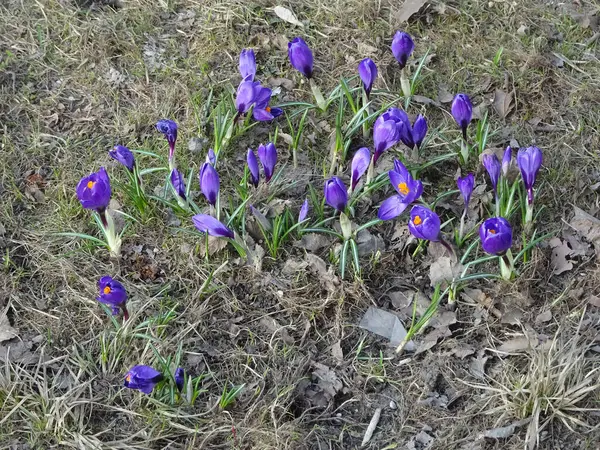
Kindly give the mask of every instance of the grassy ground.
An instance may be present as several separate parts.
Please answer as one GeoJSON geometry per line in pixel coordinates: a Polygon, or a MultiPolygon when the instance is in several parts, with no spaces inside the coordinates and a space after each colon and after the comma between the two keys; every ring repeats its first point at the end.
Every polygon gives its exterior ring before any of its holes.
{"type": "MultiPolygon", "coordinates": [[[[416,59],[430,52],[418,94],[424,97],[412,105],[410,113],[424,112],[439,134],[454,128],[441,92],[467,91],[488,112],[494,133],[489,147],[503,147],[515,139],[522,147],[534,143],[544,150],[539,231],[553,231],[566,240],[574,204],[598,217],[600,169],[600,70],[597,2],[465,1],[429,4],[407,24],[398,23],[398,2],[316,1],[289,2],[306,29],[300,30],[276,18],[271,1],[132,1],[115,4],[68,1],[8,0],[0,6],[1,250],[0,303],[19,336],[0,343],[0,443],[3,448],[131,448],[358,449],[375,409],[382,408],[380,423],[366,449],[519,449],[539,438],[539,449],[594,449],[600,438],[599,398],[598,353],[590,350],[598,336],[599,312],[589,297],[600,288],[600,275],[594,253],[584,240],[571,270],[552,277],[551,248],[544,242],[513,285],[482,280],[459,303],[449,334],[424,353],[397,357],[380,338],[356,327],[363,313],[371,305],[394,310],[389,293],[416,289],[430,295],[427,267],[410,261],[400,245],[393,251],[394,224],[379,225],[374,231],[387,245],[378,262],[365,256],[362,280],[342,280],[317,268],[290,273],[285,264],[303,259],[304,249],[288,242],[277,261],[265,256],[258,267],[244,265],[231,254],[221,253],[204,262],[196,239],[174,231],[162,206],[126,232],[122,259],[117,261],[77,240],[54,237],[55,231],[95,232],[89,213],[81,209],[73,191],[80,177],[104,165],[115,180],[123,175],[106,154],[115,143],[166,153],[164,140],[153,128],[158,118],[169,117],[180,123],[178,162],[198,168],[205,154],[186,148],[191,137],[211,138],[209,92],[219,95],[238,83],[237,56],[243,47],[255,47],[262,80],[284,77],[294,82],[293,89],[283,89],[280,101],[308,99],[309,91],[287,64],[286,41],[301,33],[315,51],[318,83],[326,90],[355,71],[359,59],[370,55],[381,68],[377,87],[400,91],[400,78],[388,49],[394,30],[404,29],[416,37],[416,59]],[[200,394],[194,405],[178,404],[159,396],[150,397],[121,388],[124,373],[136,363],[156,363],[155,351],[164,357],[179,355],[186,371],[199,379],[200,394]],[[132,323],[116,328],[96,301],[96,280],[107,273],[123,279],[131,296],[132,323]],[[505,356],[496,351],[502,344],[524,335],[541,343],[538,347],[505,356]],[[504,118],[492,107],[495,90],[514,91],[514,100],[504,118]],[[235,403],[223,409],[217,404],[224,390],[245,385],[235,403]],[[488,430],[516,423],[520,424],[503,435],[480,437],[488,430]],[[493,311],[468,300],[480,295],[496,304],[493,311]]],[[[315,139],[301,155],[301,170],[284,175],[284,179],[322,185],[322,160],[329,150],[329,135],[322,123],[334,117],[310,117],[315,139]]],[[[262,125],[230,144],[221,174],[225,191],[230,193],[242,174],[245,149],[267,140],[272,127],[262,125]]],[[[427,172],[426,189],[450,187],[457,165],[444,165],[427,172]]],[[[285,197],[297,208],[306,193],[287,193],[285,197]]],[[[436,139],[430,154],[444,153],[443,141],[436,139]]],[[[328,248],[316,251],[327,261],[328,248]]],[[[282,143],[282,160],[290,157],[282,143]]]]}

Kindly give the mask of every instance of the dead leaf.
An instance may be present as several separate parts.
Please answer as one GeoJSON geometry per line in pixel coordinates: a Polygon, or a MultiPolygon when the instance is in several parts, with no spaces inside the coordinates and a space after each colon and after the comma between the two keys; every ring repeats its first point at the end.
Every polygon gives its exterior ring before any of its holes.
{"type": "Polygon", "coordinates": [[[447,327],[457,322],[456,311],[444,311],[437,314],[429,320],[428,326],[435,328],[447,327]]]}
{"type": "Polygon", "coordinates": [[[425,105],[432,105],[437,107],[441,107],[441,103],[435,100],[425,96],[419,95],[415,95],[411,98],[417,103],[419,103],[425,105]]]}
{"type": "Polygon", "coordinates": [[[430,349],[436,345],[441,338],[448,337],[452,335],[451,331],[446,327],[442,327],[440,328],[436,328],[434,329],[426,335],[423,341],[419,343],[418,347],[415,352],[416,356],[417,355],[424,352],[430,349]]]}
{"type": "Polygon", "coordinates": [[[406,290],[408,291],[396,291],[388,292],[387,295],[389,297],[394,308],[400,310],[407,307],[412,303],[414,296],[414,291],[406,290]]]}
{"type": "Polygon", "coordinates": [[[405,0],[403,4],[400,8],[396,14],[397,20],[401,23],[406,22],[424,6],[427,0],[405,0]]]}
{"type": "MultiPolygon", "coordinates": [[[[497,350],[501,352],[510,353],[522,351],[526,350],[530,348],[534,347],[531,342],[529,338],[524,336],[522,337],[514,338],[510,340],[503,343],[497,350]]],[[[535,346],[538,346],[536,341],[535,346]]]]}
{"type": "Polygon", "coordinates": [[[431,264],[429,274],[431,287],[442,283],[442,289],[445,289],[446,282],[450,283],[455,279],[460,276],[463,270],[463,266],[457,262],[453,262],[451,257],[446,256],[442,256],[431,264]]]}
{"type": "Polygon", "coordinates": [[[294,243],[294,247],[295,246],[303,248],[309,252],[313,253],[323,248],[330,246],[331,240],[322,234],[314,233],[309,233],[302,236],[301,240],[294,243]]]}
{"type": "Polygon", "coordinates": [[[501,119],[505,119],[514,106],[512,100],[513,96],[513,92],[507,93],[500,89],[496,89],[493,104],[495,111],[497,112],[501,119]]]}
{"type": "Polygon", "coordinates": [[[268,80],[268,84],[272,87],[278,87],[280,86],[287,90],[292,90],[294,87],[294,83],[292,80],[285,78],[269,78],[268,80]]]}
{"type": "Polygon", "coordinates": [[[271,334],[279,334],[284,342],[288,345],[292,345],[295,341],[289,334],[286,328],[279,325],[277,321],[271,317],[263,317],[259,322],[260,325],[268,330],[271,334]]]}
{"type": "MultiPolygon", "coordinates": [[[[217,237],[212,236],[208,236],[208,251],[209,257],[217,253],[224,249],[228,244],[227,240],[217,237]]],[[[206,236],[205,238],[200,239],[198,243],[199,247],[199,255],[206,255],[206,236]]]]}
{"type": "Polygon", "coordinates": [[[7,314],[8,306],[0,314],[0,343],[14,338],[18,336],[17,330],[13,328],[10,324],[7,314]]]}
{"type": "Polygon", "coordinates": [[[514,307],[508,307],[504,313],[502,314],[501,323],[506,324],[515,325],[519,325],[523,316],[523,312],[518,309],[514,307]]]}
{"type": "Polygon", "coordinates": [[[460,359],[462,359],[475,353],[475,348],[472,346],[468,344],[460,344],[460,345],[453,349],[452,352],[454,355],[460,359]]]}
{"type": "Polygon", "coordinates": [[[341,347],[341,341],[336,341],[338,342],[334,343],[331,349],[332,355],[336,361],[340,363],[343,362],[343,351],[341,347]]]}
{"type": "Polygon", "coordinates": [[[536,320],[535,318],[535,323],[544,323],[550,321],[552,318],[552,313],[550,309],[547,310],[537,315],[536,320]]]}
{"type": "Polygon", "coordinates": [[[593,295],[588,298],[588,303],[593,306],[596,307],[600,308],[600,297],[593,295]]]}
{"type": "MultiPolygon", "coordinates": [[[[387,311],[370,306],[359,323],[359,327],[390,340],[389,345],[396,347],[403,341],[407,334],[405,329],[397,316],[387,311]]],[[[416,348],[413,342],[409,341],[405,347],[405,351],[412,351],[416,348]]]]}
{"type": "Polygon", "coordinates": [[[490,356],[485,356],[485,350],[483,349],[478,351],[476,358],[471,358],[471,361],[469,365],[469,372],[476,378],[481,380],[485,380],[485,367],[486,363],[490,356]]]}
{"type": "Polygon", "coordinates": [[[585,238],[594,245],[597,259],[600,259],[600,220],[582,210],[576,206],[574,206],[574,215],[569,224],[585,238]]]}
{"type": "Polygon", "coordinates": [[[438,102],[443,103],[451,103],[453,100],[454,96],[452,93],[448,91],[447,86],[443,85],[442,85],[438,87],[438,94],[437,98],[438,102]]]}
{"type": "Polygon", "coordinates": [[[385,250],[385,244],[383,238],[379,235],[373,235],[369,230],[365,229],[359,232],[357,236],[357,240],[359,256],[369,256],[376,252],[385,250]]]}
{"type": "Polygon", "coordinates": [[[294,13],[289,9],[282,6],[276,6],[273,10],[278,17],[286,22],[303,28],[304,24],[298,20],[294,13]]]}
{"type": "Polygon", "coordinates": [[[503,427],[495,428],[484,431],[481,435],[481,437],[492,439],[506,439],[512,436],[517,428],[529,423],[531,419],[527,418],[511,424],[507,426],[503,427]]]}
{"type": "Polygon", "coordinates": [[[327,401],[331,400],[343,388],[343,384],[335,372],[329,367],[319,363],[315,362],[313,364],[315,369],[312,373],[316,380],[319,388],[321,389],[324,396],[327,401]]]}
{"type": "Polygon", "coordinates": [[[308,265],[308,262],[294,259],[290,258],[285,263],[282,272],[285,275],[293,275],[298,272],[305,269],[308,265]]]}
{"type": "Polygon", "coordinates": [[[558,275],[566,271],[573,269],[573,263],[566,258],[571,255],[572,251],[568,244],[564,241],[561,241],[559,238],[555,237],[549,241],[552,248],[551,262],[553,270],[553,275],[558,275]]]}

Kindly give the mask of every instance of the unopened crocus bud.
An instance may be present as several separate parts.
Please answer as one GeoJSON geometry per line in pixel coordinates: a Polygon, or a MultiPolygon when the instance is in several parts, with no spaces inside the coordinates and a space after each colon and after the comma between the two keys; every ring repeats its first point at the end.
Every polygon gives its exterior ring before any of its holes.
{"type": "Polygon", "coordinates": [[[273,143],[268,143],[266,146],[261,144],[257,151],[259,159],[263,167],[266,182],[269,182],[273,175],[275,166],[277,161],[277,151],[273,143]]]}
{"type": "Polygon", "coordinates": [[[344,184],[340,178],[336,177],[333,177],[325,182],[324,188],[324,192],[325,200],[328,205],[341,212],[345,210],[347,204],[348,198],[347,190],[344,184]]]}
{"type": "Polygon", "coordinates": [[[463,197],[465,210],[467,210],[474,187],[474,174],[470,173],[464,177],[458,177],[457,182],[457,186],[459,190],[463,197]]]}
{"type": "Polygon", "coordinates": [[[183,174],[175,168],[171,170],[170,180],[172,185],[175,190],[178,196],[184,200],[186,199],[186,193],[185,180],[183,174]]]}
{"type": "Polygon", "coordinates": [[[483,164],[486,169],[488,173],[495,193],[497,194],[497,187],[500,175],[501,170],[501,166],[500,162],[495,154],[485,154],[483,157],[483,164]]]}
{"type": "Polygon", "coordinates": [[[398,120],[389,110],[378,117],[373,126],[373,138],[375,150],[373,160],[375,164],[379,157],[388,149],[397,144],[400,139],[400,133],[397,124],[398,120]]]}
{"type": "Polygon", "coordinates": [[[369,149],[365,147],[358,150],[355,154],[352,160],[351,167],[351,190],[353,191],[361,177],[362,177],[368,168],[371,160],[371,153],[369,149]]]}
{"type": "Polygon", "coordinates": [[[216,162],[216,155],[213,149],[211,148],[210,147],[207,153],[206,162],[207,162],[214,166],[216,162]]]}
{"type": "Polygon", "coordinates": [[[240,54],[239,61],[239,70],[243,80],[246,81],[253,81],[256,74],[256,64],[254,51],[251,49],[243,49],[240,54]]]}
{"type": "Polygon", "coordinates": [[[214,206],[216,205],[220,187],[220,181],[219,176],[215,168],[209,163],[205,162],[201,168],[199,178],[201,190],[204,195],[209,203],[214,206]]]}
{"type": "Polygon", "coordinates": [[[177,138],[178,126],[174,121],[167,119],[162,119],[157,122],[156,126],[157,130],[163,134],[167,140],[170,149],[169,156],[169,160],[172,160],[174,155],[175,146],[177,138]]]}
{"type": "Polygon", "coordinates": [[[135,164],[135,159],[133,154],[127,147],[120,145],[116,145],[113,150],[109,151],[109,156],[110,156],[117,161],[127,168],[131,172],[133,172],[135,164]]]}
{"type": "Polygon", "coordinates": [[[163,375],[152,367],[141,365],[137,365],[128,371],[125,377],[124,386],[130,389],[138,390],[146,394],[150,394],[156,385],[163,379],[163,375]]]}
{"type": "Polygon", "coordinates": [[[298,221],[299,223],[304,221],[307,217],[309,212],[309,203],[308,199],[305,199],[300,209],[298,217],[298,221]]]}
{"type": "Polygon", "coordinates": [[[462,130],[463,137],[466,141],[467,137],[467,129],[472,119],[472,104],[470,99],[467,94],[462,93],[458,93],[454,98],[451,107],[451,111],[452,115],[456,122],[462,130]]]}
{"type": "Polygon", "coordinates": [[[297,70],[303,74],[306,78],[311,79],[313,72],[313,55],[311,50],[303,39],[299,37],[295,37],[292,41],[288,43],[288,54],[291,65],[297,70]]]}
{"type": "Polygon", "coordinates": [[[103,276],[98,280],[99,295],[96,299],[100,302],[111,307],[113,315],[117,315],[119,313],[119,309],[123,309],[127,320],[127,315],[126,302],[128,298],[126,290],[122,284],[109,276],[103,276]]]}
{"type": "Polygon", "coordinates": [[[185,374],[184,369],[180,367],[181,368],[177,368],[174,374],[174,378],[176,386],[180,393],[183,389],[185,380],[185,374]]]}
{"type": "Polygon", "coordinates": [[[257,187],[259,183],[259,168],[257,159],[255,154],[253,150],[249,148],[247,154],[247,163],[250,175],[250,180],[253,185],[257,187]]]}
{"type": "Polygon", "coordinates": [[[504,217],[494,217],[486,220],[479,228],[479,233],[484,251],[490,254],[500,256],[506,253],[510,248],[512,244],[512,229],[510,224],[504,217]]]}
{"type": "Polygon", "coordinates": [[[441,221],[438,215],[430,209],[420,205],[417,205],[412,208],[408,225],[409,231],[417,238],[436,242],[440,240],[440,233],[441,221]]]}
{"type": "Polygon", "coordinates": [[[111,187],[109,178],[105,169],[102,166],[99,171],[82,178],[76,188],[76,192],[78,199],[83,207],[87,209],[92,209],[101,212],[105,211],[109,204],[111,196],[111,187]]]}
{"type": "Polygon", "coordinates": [[[543,159],[541,150],[537,147],[533,146],[526,149],[519,149],[517,156],[517,162],[520,169],[524,184],[528,194],[528,203],[533,204],[533,186],[536,180],[537,175],[541,167],[543,159]]]}
{"type": "Polygon", "coordinates": [[[414,43],[411,37],[408,33],[401,31],[397,31],[393,39],[391,46],[392,53],[399,64],[401,69],[405,67],[408,59],[411,55],[414,49],[414,43]]]}
{"type": "Polygon", "coordinates": [[[512,150],[510,146],[507,146],[507,147],[504,153],[502,163],[502,173],[505,178],[508,174],[508,170],[509,170],[512,158],[512,150]]]}
{"type": "Polygon", "coordinates": [[[412,139],[417,148],[421,149],[420,148],[428,130],[428,126],[427,121],[423,116],[419,114],[414,123],[412,129],[412,139]]]}
{"type": "Polygon", "coordinates": [[[358,68],[358,72],[363,84],[363,87],[368,98],[369,97],[373,84],[377,77],[378,73],[377,67],[373,60],[369,58],[364,58],[359,64],[358,68]]]}
{"type": "Polygon", "coordinates": [[[196,228],[200,231],[208,234],[212,236],[217,237],[234,238],[234,232],[224,224],[215,218],[209,215],[203,214],[199,214],[192,217],[193,222],[196,228]]]}

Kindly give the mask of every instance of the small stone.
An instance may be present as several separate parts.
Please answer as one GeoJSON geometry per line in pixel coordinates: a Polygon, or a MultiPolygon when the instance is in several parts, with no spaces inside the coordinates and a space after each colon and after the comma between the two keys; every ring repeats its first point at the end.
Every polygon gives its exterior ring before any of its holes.
{"type": "Polygon", "coordinates": [[[390,409],[395,410],[397,409],[397,405],[395,401],[391,400],[389,404],[390,409]]]}

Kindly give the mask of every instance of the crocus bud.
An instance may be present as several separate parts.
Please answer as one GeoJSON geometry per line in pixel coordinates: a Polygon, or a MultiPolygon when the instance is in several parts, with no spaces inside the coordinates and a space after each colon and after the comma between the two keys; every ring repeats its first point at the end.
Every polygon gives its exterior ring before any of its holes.
{"type": "Polygon", "coordinates": [[[240,54],[239,61],[239,70],[243,80],[246,81],[253,81],[256,74],[256,64],[254,51],[251,49],[243,49],[240,54]]]}
{"type": "Polygon", "coordinates": [[[399,64],[402,70],[405,66],[408,59],[412,53],[414,49],[414,43],[410,35],[405,32],[397,31],[393,39],[391,46],[392,53],[399,64]]]}
{"type": "Polygon", "coordinates": [[[363,87],[368,98],[369,97],[373,84],[378,74],[377,66],[372,59],[366,58],[361,61],[358,66],[358,72],[363,84],[363,87]]]}
{"type": "Polygon", "coordinates": [[[440,240],[440,233],[441,221],[438,215],[430,209],[420,205],[417,205],[412,208],[408,225],[409,231],[417,238],[436,242],[440,240]]]}
{"type": "Polygon", "coordinates": [[[119,313],[119,309],[123,309],[125,313],[126,311],[125,305],[128,297],[126,290],[122,284],[109,276],[104,276],[98,281],[99,295],[97,298],[98,301],[111,307],[113,315],[117,315],[119,313]]]}
{"type": "Polygon", "coordinates": [[[82,206],[87,209],[92,209],[102,213],[107,208],[111,197],[111,187],[108,175],[105,169],[102,166],[99,171],[91,174],[81,179],[76,188],[76,194],[82,206]]]}
{"type": "Polygon", "coordinates": [[[146,394],[150,394],[156,385],[163,379],[163,375],[152,367],[141,365],[136,365],[125,375],[124,386],[130,389],[138,390],[146,394]]]}
{"type": "Polygon", "coordinates": [[[185,180],[183,174],[175,168],[171,171],[170,179],[171,183],[177,194],[180,197],[184,200],[186,199],[186,193],[185,180]]]}
{"type": "Polygon", "coordinates": [[[311,79],[313,72],[313,55],[311,50],[303,39],[299,37],[295,37],[292,41],[288,43],[288,54],[291,65],[297,70],[303,74],[306,78],[311,79]]]}
{"type": "Polygon", "coordinates": [[[505,178],[508,174],[508,170],[509,170],[512,158],[512,150],[510,146],[507,146],[507,147],[504,153],[502,163],[502,173],[505,178]]]}
{"type": "Polygon", "coordinates": [[[277,151],[273,143],[268,143],[266,146],[261,144],[258,148],[257,153],[264,170],[266,182],[269,182],[273,175],[275,166],[277,161],[277,151]]]}
{"type": "Polygon", "coordinates": [[[497,193],[497,187],[500,175],[501,170],[501,166],[500,162],[495,154],[485,154],[483,157],[483,164],[486,169],[488,173],[495,193],[497,193]]]}
{"type": "Polygon", "coordinates": [[[169,159],[170,160],[173,158],[175,146],[177,138],[177,134],[178,128],[176,122],[166,119],[162,119],[157,122],[156,126],[157,130],[163,134],[167,140],[170,148],[169,159]]]}
{"type": "Polygon", "coordinates": [[[451,107],[451,112],[454,119],[461,129],[465,140],[467,139],[467,128],[472,118],[472,104],[470,98],[466,94],[460,93],[454,97],[451,107]]]}
{"type": "Polygon", "coordinates": [[[355,154],[352,160],[351,167],[351,190],[353,191],[361,177],[362,177],[368,168],[371,160],[371,154],[369,148],[363,147],[358,150],[355,154]]]}
{"type": "Polygon", "coordinates": [[[346,207],[348,199],[347,189],[341,179],[337,177],[333,177],[325,182],[324,188],[324,192],[325,200],[328,205],[341,212],[343,212],[346,207]]]}
{"type": "Polygon", "coordinates": [[[181,368],[177,368],[174,374],[174,378],[176,386],[179,392],[181,392],[184,386],[185,378],[185,374],[184,369],[180,367],[181,368]]]}
{"type": "Polygon", "coordinates": [[[207,153],[206,162],[207,162],[214,166],[216,162],[216,155],[213,149],[211,148],[210,147],[207,153]]]}
{"type": "Polygon", "coordinates": [[[542,163],[543,159],[541,150],[537,147],[533,146],[526,149],[519,149],[517,156],[517,162],[520,169],[525,187],[528,193],[528,203],[533,204],[533,186],[542,163]]]}
{"type": "Polygon", "coordinates": [[[421,145],[425,137],[428,130],[428,125],[426,120],[423,116],[419,114],[414,123],[412,129],[412,139],[417,148],[421,149],[421,145]]]}
{"type": "Polygon", "coordinates": [[[479,228],[479,233],[484,251],[493,255],[503,255],[509,250],[512,244],[512,229],[510,223],[502,217],[494,217],[486,220],[479,228]]]}
{"type": "Polygon", "coordinates": [[[247,163],[250,175],[251,182],[256,188],[259,183],[259,168],[257,159],[253,150],[249,148],[247,154],[247,163]]]}
{"type": "Polygon", "coordinates": [[[373,138],[375,150],[373,159],[375,164],[381,155],[385,151],[398,143],[400,136],[399,130],[397,124],[398,119],[388,111],[378,117],[374,124],[373,131],[373,138]]]}
{"type": "Polygon", "coordinates": [[[192,217],[193,222],[196,228],[200,231],[208,234],[212,236],[217,237],[234,238],[234,232],[229,228],[218,220],[213,217],[209,215],[203,214],[199,214],[192,217]]]}
{"type": "Polygon", "coordinates": [[[133,154],[127,147],[120,145],[116,145],[111,152],[110,150],[108,155],[117,161],[127,168],[131,172],[133,172],[135,163],[135,159],[133,154]]]}
{"type": "Polygon", "coordinates": [[[467,209],[474,187],[474,175],[470,172],[467,176],[463,177],[458,177],[457,182],[457,186],[459,190],[463,197],[465,210],[467,209]]]}
{"type": "Polygon", "coordinates": [[[411,126],[410,121],[405,122],[401,121],[396,124],[399,130],[400,139],[408,148],[413,149],[415,144],[413,140],[413,131],[411,126]]]}
{"type": "Polygon", "coordinates": [[[308,199],[305,199],[299,212],[298,219],[298,223],[303,222],[307,218],[309,211],[309,203],[308,199]]]}
{"type": "Polygon", "coordinates": [[[199,178],[201,190],[207,200],[211,205],[215,206],[218,197],[220,186],[220,181],[219,176],[215,168],[209,163],[205,162],[201,168],[199,178]]]}
{"type": "Polygon", "coordinates": [[[249,111],[252,106],[255,102],[255,100],[257,93],[260,88],[260,83],[251,81],[242,81],[239,85],[236,93],[236,97],[235,101],[238,114],[244,114],[249,111]]]}

